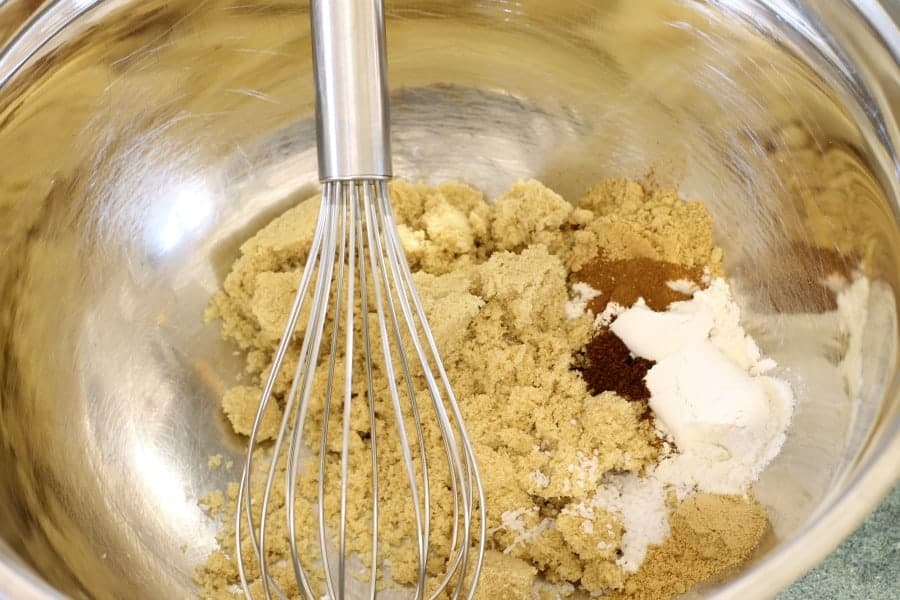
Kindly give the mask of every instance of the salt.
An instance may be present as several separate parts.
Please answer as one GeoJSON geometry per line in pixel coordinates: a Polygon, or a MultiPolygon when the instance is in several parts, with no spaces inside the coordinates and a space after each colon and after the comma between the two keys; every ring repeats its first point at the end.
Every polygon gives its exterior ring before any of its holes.
{"type": "Polygon", "coordinates": [[[622,556],[615,561],[627,573],[636,572],[645,559],[648,546],[661,543],[669,533],[668,512],[666,504],[666,492],[663,482],[654,477],[641,477],[632,473],[618,475],[607,475],[591,499],[585,501],[589,506],[603,509],[618,516],[621,521],[623,529],[621,544],[622,556]]]}

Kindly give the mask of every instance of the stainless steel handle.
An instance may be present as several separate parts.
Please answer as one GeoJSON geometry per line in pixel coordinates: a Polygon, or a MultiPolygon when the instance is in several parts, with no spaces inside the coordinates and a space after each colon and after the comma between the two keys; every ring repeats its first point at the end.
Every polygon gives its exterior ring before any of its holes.
{"type": "Polygon", "coordinates": [[[367,178],[386,178],[392,175],[390,144],[389,111],[383,6],[382,0],[311,0],[311,17],[314,71],[316,86],[316,104],[319,176],[321,181],[367,178]]]}

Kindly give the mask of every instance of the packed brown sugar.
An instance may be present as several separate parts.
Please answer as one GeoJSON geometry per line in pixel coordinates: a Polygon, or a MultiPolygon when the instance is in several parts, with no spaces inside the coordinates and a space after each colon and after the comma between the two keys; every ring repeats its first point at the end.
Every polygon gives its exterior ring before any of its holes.
{"type": "MultiPolygon", "coordinates": [[[[674,191],[646,189],[634,181],[604,181],[573,203],[535,181],[519,182],[490,204],[472,187],[456,183],[428,186],[395,181],[390,190],[401,239],[476,450],[486,495],[488,550],[477,598],[565,597],[578,590],[619,598],[666,598],[747,558],[764,533],[765,515],[750,496],[662,494],[654,527],[642,526],[627,503],[629,490],[615,487],[626,479],[641,489],[662,457],[660,434],[646,417],[648,392],[643,379],[653,362],[635,358],[595,318],[610,301],[629,306],[640,298],[656,311],[691,295],[672,281],[686,280],[701,287],[704,275],[722,273],[722,251],[713,243],[712,220],[701,203],[681,200],[674,191]],[[567,309],[575,282],[585,282],[600,294],[577,316],[567,309]]],[[[246,353],[246,382],[224,394],[223,409],[237,433],[247,434],[301,268],[310,248],[319,199],[311,198],[274,220],[246,242],[206,316],[221,323],[223,335],[246,353]]],[[[415,581],[416,555],[408,495],[392,493],[406,485],[399,448],[386,416],[379,416],[379,500],[381,527],[380,554],[390,562],[390,585],[409,585],[415,581]]],[[[226,513],[217,549],[196,575],[206,598],[232,598],[238,582],[232,525],[237,486],[207,498],[210,511],[226,513]]],[[[359,451],[351,463],[347,549],[368,561],[371,495],[369,453],[359,451]]],[[[288,552],[283,489],[285,464],[279,464],[269,518],[271,575],[289,596],[298,597],[288,552]]],[[[452,524],[448,474],[437,466],[433,471],[434,523],[430,575],[444,570],[452,524]]],[[[315,468],[298,485],[297,518],[299,531],[315,532],[315,468]]],[[[435,421],[424,417],[428,456],[442,456],[435,421]]],[[[354,418],[354,444],[365,449],[370,433],[367,418],[354,418]]],[[[319,558],[314,534],[300,541],[301,556],[311,565],[319,558]]],[[[316,421],[323,409],[313,402],[307,439],[313,448],[319,443],[316,421]]],[[[280,403],[289,387],[293,364],[286,364],[274,393],[280,403]]],[[[280,414],[274,408],[263,423],[263,437],[274,436],[280,414]]],[[[340,464],[336,441],[328,454],[327,477],[335,477],[340,464]]],[[[376,408],[385,402],[386,378],[375,372],[376,408]]],[[[326,496],[327,520],[337,522],[337,499],[326,496]]],[[[260,591],[259,570],[250,564],[251,589],[260,591]]],[[[251,494],[258,499],[265,478],[258,477],[251,494]]],[[[325,377],[321,370],[315,375],[319,393],[325,377]]],[[[254,551],[244,542],[245,557],[254,551]]],[[[297,362],[294,349],[287,362],[297,362]]],[[[636,495],[631,504],[646,502],[636,495]]]]}

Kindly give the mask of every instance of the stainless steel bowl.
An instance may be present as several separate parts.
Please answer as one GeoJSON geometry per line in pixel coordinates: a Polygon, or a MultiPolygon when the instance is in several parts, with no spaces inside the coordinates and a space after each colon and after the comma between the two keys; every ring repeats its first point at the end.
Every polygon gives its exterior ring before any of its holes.
{"type": "MultiPolygon", "coordinates": [[[[217,525],[196,506],[200,495],[235,478],[236,473],[206,468],[209,455],[239,456],[241,445],[218,414],[217,400],[242,364],[200,315],[244,239],[272,216],[316,188],[312,82],[306,6],[293,0],[57,0],[42,7],[0,54],[0,535],[0,597],[191,598],[191,571],[213,547],[217,525]]],[[[465,179],[493,195],[517,178],[536,176],[571,198],[604,176],[652,176],[705,200],[713,214],[746,309],[759,317],[758,341],[794,375],[800,402],[788,443],[755,489],[772,516],[773,532],[751,565],[697,593],[739,599],[769,596],[804,572],[856,527],[897,479],[900,456],[897,363],[897,328],[900,108],[900,35],[885,2],[746,0],[675,1],[397,0],[388,4],[396,172],[409,179],[465,179]],[[835,376],[839,349],[828,347],[815,317],[773,315],[773,300],[792,260],[785,239],[861,250],[874,281],[863,338],[862,378],[848,390],[835,376]],[[840,149],[845,187],[825,187],[817,169],[802,169],[796,136],[807,129],[812,153],[840,149]]],[[[1,33],[34,2],[0,2],[1,33]]],[[[803,290],[788,294],[801,307],[803,290]]]]}

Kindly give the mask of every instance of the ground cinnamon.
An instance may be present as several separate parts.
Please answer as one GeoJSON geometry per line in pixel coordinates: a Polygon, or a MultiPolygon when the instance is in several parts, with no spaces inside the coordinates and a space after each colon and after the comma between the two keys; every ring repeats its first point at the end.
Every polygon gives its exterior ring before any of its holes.
{"type": "Polygon", "coordinates": [[[581,368],[582,375],[592,395],[608,391],[612,391],[632,401],[644,401],[649,399],[650,393],[643,379],[656,362],[633,356],[621,339],[609,330],[601,330],[585,347],[584,363],[581,368]]]}
{"type": "Polygon", "coordinates": [[[687,281],[700,287],[703,273],[701,267],[689,267],[674,263],[646,258],[635,258],[608,260],[600,257],[587,264],[578,274],[576,278],[602,293],[588,304],[588,308],[595,314],[601,314],[609,302],[615,302],[628,308],[641,296],[652,310],[665,311],[672,302],[689,299],[690,296],[670,286],[668,282],[687,281]]]}

